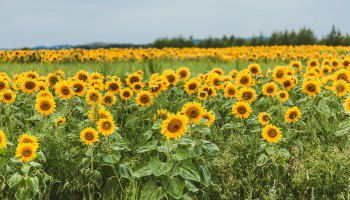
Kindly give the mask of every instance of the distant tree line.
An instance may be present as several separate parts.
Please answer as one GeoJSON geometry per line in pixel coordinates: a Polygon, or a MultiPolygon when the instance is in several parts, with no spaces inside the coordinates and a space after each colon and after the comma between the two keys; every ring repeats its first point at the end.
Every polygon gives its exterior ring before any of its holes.
{"type": "Polygon", "coordinates": [[[156,39],[153,43],[147,44],[128,44],[106,43],[95,43],[71,46],[72,45],[58,45],[49,47],[41,46],[30,48],[26,47],[21,49],[59,49],[80,48],[84,49],[111,48],[147,48],[151,47],[155,48],[174,47],[180,48],[189,47],[214,48],[240,46],[262,46],[285,45],[313,45],[317,44],[321,45],[336,46],[340,45],[345,46],[350,46],[350,35],[348,34],[343,35],[334,25],[331,30],[327,35],[320,39],[318,39],[310,28],[302,28],[298,31],[275,31],[269,36],[263,36],[263,34],[249,38],[237,37],[233,35],[229,36],[224,36],[220,38],[215,38],[211,37],[203,39],[194,39],[192,36],[188,38],[183,37],[165,38],[156,39]]]}
{"type": "Polygon", "coordinates": [[[316,44],[334,46],[341,45],[346,46],[350,45],[350,34],[343,35],[339,29],[338,31],[334,25],[331,30],[327,35],[318,40],[313,31],[309,28],[301,28],[298,32],[292,31],[279,31],[273,32],[269,37],[265,37],[261,34],[258,36],[254,36],[250,38],[235,37],[234,35],[228,36],[224,36],[221,38],[214,38],[210,37],[205,39],[199,40],[194,40],[193,37],[185,38],[186,37],[165,38],[161,38],[154,41],[150,46],[156,48],[173,47],[177,47],[181,48],[186,47],[193,47],[212,48],[221,47],[244,46],[259,46],[263,45],[267,46],[278,45],[312,45],[316,44]]]}

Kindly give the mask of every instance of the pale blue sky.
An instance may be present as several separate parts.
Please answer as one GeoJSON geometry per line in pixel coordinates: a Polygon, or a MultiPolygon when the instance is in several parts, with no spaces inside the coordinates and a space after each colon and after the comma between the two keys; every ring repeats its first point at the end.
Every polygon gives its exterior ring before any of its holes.
{"type": "Polygon", "coordinates": [[[342,31],[350,34],[350,0],[127,0],[123,1],[115,0],[0,0],[0,48],[8,48],[28,46],[64,44],[82,44],[94,42],[135,43],[149,43],[160,37],[187,36],[193,35],[196,39],[210,36],[219,37],[225,34],[246,37],[257,35],[261,32],[267,35],[276,30],[297,30],[303,26],[309,27],[315,31],[316,35],[320,37],[328,33],[333,23],[342,31]]]}

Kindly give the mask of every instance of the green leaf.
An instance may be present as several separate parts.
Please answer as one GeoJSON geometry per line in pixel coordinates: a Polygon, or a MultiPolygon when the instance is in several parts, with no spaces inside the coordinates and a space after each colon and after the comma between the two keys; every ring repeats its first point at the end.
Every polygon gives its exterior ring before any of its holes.
{"type": "Polygon", "coordinates": [[[102,180],[102,176],[100,172],[96,170],[94,170],[90,175],[90,181],[94,182],[97,186],[99,188],[100,188],[103,182],[102,180]]]}
{"type": "Polygon", "coordinates": [[[262,166],[267,163],[267,162],[269,159],[266,154],[262,154],[258,157],[257,162],[257,166],[262,166]]]}
{"type": "Polygon", "coordinates": [[[103,161],[109,164],[116,164],[119,160],[121,156],[120,153],[115,153],[117,154],[112,154],[104,156],[103,157],[103,161]]]}
{"type": "Polygon", "coordinates": [[[21,189],[17,190],[16,195],[15,193],[16,199],[21,200],[25,200],[30,199],[30,191],[24,188],[19,188],[21,189]]]}
{"type": "Polygon", "coordinates": [[[27,164],[23,165],[21,168],[21,171],[24,173],[28,173],[31,167],[30,165],[25,165],[27,164]]]}
{"type": "Polygon", "coordinates": [[[188,149],[187,156],[190,158],[196,158],[203,154],[202,146],[198,145],[195,146],[188,149]]]}
{"type": "Polygon", "coordinates": [[[184,137],[180,137],[182,138],[178,139],[178,141],[177,141],[179,145],[185,145],[183,146],[189,145],[193,145],[194,144],[193,141],[188,138],[184,137]]]}
{"type": "Polygon", "coordinates": [[[185,179],[190,180],[197,181],[195,182],[200,182],[201,178],[200,179],[200,175],[198,171],[190,159],[188,159],[181,163],[181,165],[179,169],[179,175],[185,179]]]}
{"type": "Polygon", "coordinates": [[[288,150],[287,150],[283,148],[281,148],[281,150],[280,148],[278,152],[280,156],[281,155],[284,159],[289,159],[291,156],[288,150]]]}
{"type": "Polygon", "coordinates": [[[22,179],[22,176],[17,173],[13,174],[9,179],[8,184],[10,188],[12,188],[18,184],[22,179]]]}
{"type": "Polygon", "coordinates": [[[159,200],[165,197],[166,197],[166,192],[164,188],[163,187],[155,186],[154,182],[152,181],[150,181],[146,183],[141,190],[141,195],[140,199],[143,200],[159,200]]]}
{"type": "Polygon", "coordinates": [[[114,176],[110,178],[108,178],[106,183],[103,188],[103,194],[107,196],[112,196],[116,193],[117,193],[119,187],[118,178],[114,176]]]}
{"type": "Polygon", "coordinates": [[[221,130],[229,130],[234,129],[234,125],[230,123],[228,123],[224,125],[221,127],[221,130]]]}
{"type": "Polygon", "coordinates": [[[29,162],[29,165],[34,167],[38,167],[42,165],[41,164],[36,162],[29,162]]]}
{"type": "Polygon", "coordinates": [[[150,130],[146,131],[144,134],[143,132],[143,135],[147,141],[148,140],[153,136],[153,134],[152,130],[150,130]]]}
{"type": "Polygon", "coordinates": [[[199,170],[201,181],[202,184],[207,187],[209,186],[211,178],[209,170],[204,166],[200,166],[199,170]]]}
{"type": "Polygon", "coordinates": [[[153,156],[155,157],[152,157],[149,163],[149,168],[152,169],[152,173],[156,176],[160,176],[170,171],[173,165],[173,162],[170,160],[169,160],[165,163],[164,163],[160,161],[158,156],[153,156]]]}
{"type": "Polygon", "coordinates": [[[205,152],[210,155],[215,155],[219,153],[220,151],[220,150],[214,143],[204,140],[202,140],[202,147],[205,152]]]}
{"type": "Polygon", "coordinates": [[[113,147],[113,150],[117,151],[126,150],[131,150],[128,147],[127,143],[123,140],[120,134],[113,134],[112,136],[116,138],[116,143],[113,147]]]}
{"type": "Polygon", "coordinates": [[[81,161],[79,166],[81,166],[79,167],[84,169],[85,168],[89,168],[90,164],[90,160],[87,158],[83,158],[82,161],[81,161]]]}
{"type": "Polygon", "coordinates": [[[187,189],[191,192],[196,193],[200,190],[189,180],[185,180],[185,182],[187,189]]]}
{"type": "Polygon", "coordinates": [[[167,192],[171,196],[176,199],[180,199],[182,197],[185,184],[184,180],[183,180],[179,178],[171,178],[165,175],[162,181],[165,188],[167,192]]]}
{"type": "Polygon", "coordinates": [[[181,148],[178,148],[174,151],[176,152],[172,154],[173,159],[177,161],[179,161],[187,159],[187,154],[186,150],[181,148]]]}
{"type": "Polygon", "coordinates": [[[28,179],[27,178],[26,183],[27,187],[31,190],[37,192],[39,191],[39,179],[37,177],[33,177],[28,179]]]}
{"type": "Polygon", "coordinates": [[[132,175],[131,174],[131,170],[127,165],[121,164],[120,164],[118,168],[118,173],[119,171],[120,176],[128,179],[131,179],[132,175]]]}
{"type": "Polygon", "coordinates": [[[162,125],[162,120],[158,120],[153,124],[152,129],[153,130],[160,130],[162,125]]]}
{"type": "Polygon", "coordinates": [[[335,133],[335,136],[342,136],[347,134],[348,132],[349,134],[350,128],[350,122],[347,120],[343,120],[345,121],[341,121],[339,124],[337,129],[335,133]]]}
{"type": "Polygon", "coordinates": [[[268,155],[272,155],[276,154],[276,149],[272,146],[267,146],[265,149],[266,153],[270,154],[268,155]]]}
{"type": "Polygon", "coordinates": [[[142,146],[139,148],[138,148],[137,152],[140,153],[149,152],[147,151],[155,150],[157,147],[158,142],[157,140],[153,140],[153,141],[148,142],[146,145],[142,146]]]}
{"type": "Polygon", "coordinates": [[[137,170],[132,173],[134,177],[138,178],[151,175],[152,173],[152,169],[149,168],[148,165],[146,165],[137,170]]]}

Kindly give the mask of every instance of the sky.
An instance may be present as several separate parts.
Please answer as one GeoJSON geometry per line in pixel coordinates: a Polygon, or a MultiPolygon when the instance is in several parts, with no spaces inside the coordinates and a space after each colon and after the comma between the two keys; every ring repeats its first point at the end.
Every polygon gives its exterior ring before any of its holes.
{"type": "Polygon", "coordinates": [[[248,37],[262,33],[268,35],[277,30],[299,30],[302,26],[310,27],[319,38],[325,35],[330,31],[333,24],[344,33],[350,33],[350,0],[123,0],[0,0],[0,48],[10,48],[31,47],[42,45],[72,44],[72,45],[96,42],[143,44],[153,42],[156,38],[182,36],[187,37],[192,36],[197,39],[209,37],[220,37],[234,34],[235,36],[248,37]]]}

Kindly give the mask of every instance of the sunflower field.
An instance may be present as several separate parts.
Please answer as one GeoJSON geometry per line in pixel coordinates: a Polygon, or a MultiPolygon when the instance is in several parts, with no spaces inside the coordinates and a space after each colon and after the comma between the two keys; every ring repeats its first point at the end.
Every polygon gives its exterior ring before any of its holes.
{"type": "Polygon", "coordinates": [[[0,187],[1,199],[134,199],[149,200],[172,199],[192,200],[199,199],[350,199],[350,47],[302,46],[275,46],[271,47],[242,47],[210,49],[190,48],[181,49],[167,48],[163,49],[31,50],[0,50],[0,187]]]}

